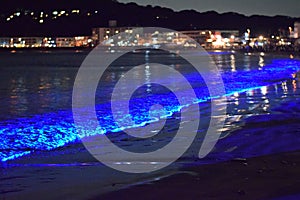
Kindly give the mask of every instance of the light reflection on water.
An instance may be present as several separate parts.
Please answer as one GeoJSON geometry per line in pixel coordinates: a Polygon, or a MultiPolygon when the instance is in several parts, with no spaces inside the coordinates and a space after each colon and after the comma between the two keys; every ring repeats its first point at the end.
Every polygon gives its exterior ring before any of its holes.
{"type": "MultiPolygon", "coordinates": [[[[228,96],[228,108],[227,112],[228,118],[224,126],[221,139],[217,144],[213,152],[204,159],[194,161],[200,146],[191,147],[191,151],[183,156],[175,166],[194,164],[213,163],[234,158],[248,157],[299,149],[300,139],[299,135],[300,105],[300,75],[292,74],[293,79],[288,81],[284,80],[275,85],[271,84],[274,77],[266,73],[264,78],[266,86],[251,89],[247,87],[256,84],[245,85],[246,91],[232,91],[232,95],[228,96]]],[[[72,126],[72,116],[69,111],[71,107],[71,90],[80,61],[72,59],[73,53],[63,54],[65,58],[61,58],[59,53],[55,55],[48,54],[53,60],[47,58],[44,64],[45,56],[23,52],[35,58],[30,64],[26,58],[27,64],[22,67],[17,67],[25,61],[21,58],[19,64],[16,60],[9,68],[8,61],[15,60],[11,58],[5,62],[0,63],[1,76],[0,83],[1,94],[0,99],[0,131],[7,127],[9,133],[14,128],[19,128],[21,132],[32,136],[27,142],[33,143],[37,140],[46,141],[48,134],[59,138],[50,142],[56,147],[65,145],[64,136],[75,132],[72,126]],[[41,131],[40,134],[30,134],[37,130],[41,131]]],[[[33,147],[21,146],[21,150],[16,155],[22,156],[29,153],[23,158],[1,163],[0,167],[5,166],[0,174],[1,184],[0,195],[13,195],[24,198],[26,194],[30,193],[36,196],[39,189],[63,196],[62,186],[77,187],[80,182],[82,187],[90,189],[74,191],[74,196],[78,197],[83,190],[87,193],[93,191],[97,193],[105,192],[105,187],[117,183],[121,186],[138,182],[144,179],[158,179],[174,172],[169,168],[163,173],[141,178],[137,180],[136,176],[129,176],[114,171],[110,171],[94,159],[90,155],[80,143],[75,143],[61,148],[57,148],[50,151],[38,151],[34,154],[29,154],[33,147]]],[[[272,54],[268,56],[235,54],[218,52],[212,55],[223,73],[230,72],[236,73],[249,70],[255,71],[268,66],[274,58],[272,54]]],[[[121,134],[116,133],[113,138],[124,147],[137,145],[137,148],[145,148],[150,145],[171,140],[171,136],[154,140],[149,143],[142,143],[130,140],[122,140],[121,134]]],[[[125,72],[126,66],[122,66],[117,70],[113,70],[106,74],[102,82],[108,88],[120,78],[125,72]]],[[[209,104],[200,102],[200,109],[204,117],[209,117],[209,104]]],[[[164,128],[167,133],[174,131],[173,120],[169,127],[164,128]]],[[[145,68],[146,80],[150,81],[149,77],[151,70],[145,68]]],[[[1,141],[4,132],[0,132],[0,145],[12,141],[1,141]]],[[[181,63],[171,66],[177,69],[183,69],[181,63]]],[[[240,88],[238,84],[227,81],[227,83],[240,88]]],[[[115,165],[127,165],[133,163],[123,162],[115,165]]],[[[205,128],[199,128],[199,134],[205,132],[205,128]]],[[[147,86],[147,92],[151,92],[152,88],[147,86]]],[[[8,153],[3,148],[0,153],[8,153]]],[[[0,53],[0,59],[5,60],[2,55],[0,53]]],[[[66,189],[65,196],[70,195],[66,189]]],[[[182,119],[183,123],[190,119],[182,119]]],[[[21,57],[25,55],[14,54],[21,57]]],[[[280,70],[285,69],[279,66],[280,70]]],[[[51,197],[51,193],[46,193],[51,197]]],[[[85,54],[80,57],[83,59],[85,54]]]]}
{"type": "MultiPolygon", "coordinates": [[[[35,129],[40,126],[39,132],[55,130],[60,132],[59,137],[63,140],[54,144],[46,149],[64,145],[74,139],[74,132],[70,137],[72,136],[71,140],[67,139],[63,141],[65,134],[73,130],[71,113],[67,112],[71,107],[71,93],[74,80],[80,61],[72,62],[73,54],[66,54],[63,63],[61,58],[45,64],[42,62],[27,63],[27,65],[22,67],[17,67],[17,62],[11,67],[9,62],[3,62],[1,67],[4,77],[1,81],[1,109],[0,119],[2,119],[2,127],[5,127],[6,119],[12,119],[8,122],[19,124],[13,120],[19,118],[26,119],[22,122],[30,122],[30,126],[35,123],[29,119],[38,115],[37,119],[49,127],[44,129],[43,124],[31,129],[35,129]],[[57,129],[51,124],[58,125],[63,125],[57,129]],[[48,113],[57,113],[53,115],[48,113]],[[45,117],[49,116],[46,121],[45,117]],[[68,62],[67,67],[64,66],[68,62]],[[40,68],[36,66],[42,65],[40,68]],[[59,120],[55,116],[59,116],[59,120]]],[[[237,83],[229,82],[237,79],[225,79],[225,84],[233,86],[226,91],[233,94],[227,98],[229,103],[228,114],[229,118],[224,128],[225,131],[224,136],[228,132],[240,127],[243,119],[250,116],[264,114],[271,114],[270,107],[278,106],[283,100],[289,98],[298,92],[299,84],[299,80],[294,79],[291,83],[284,81],[280,84],[271,86],[263,86],[259,84],[252,83],[248,79],[249,85],[242,86],[237,83]],[[249,90],[249,86],[260,88],[255,90],[249,90]],[[240,92],[245,88],[246,92],[240,92]]],[[[261,55],[250,55],[227,53],[212,54],[212,57],[221,71],[225,74],[229,73],[245,75],[249,78],[249,74],[240,73],[258,70],[270,64],[273,60],[273,56],[261,55]]],[[[109,71],[103,79],[103,84],[108,88],[112,87],[115,82],[126,72],[126,66],[120,66],[119,68],[109,71]]],[[[146,81],[150,82],[151,69],[145,67],[146,81]]],[[[180,69],[184,71],[184,66],[179,63],[172,66],[176,69],[180,69]]],[[[147,93],[152,91],[151,85],[147,85],[147,93]]],[[[37,60],[39,60],[39,56],[44,57],[44,54],[35,54],[34,57],[38,56],[37,60]]],[[[269,77],[263,77],[263,80],[268,80],[269,77]]],[[[29,149],[34,149],[34,146],[30,146],[29,149]]],[[[85,54],[81,55],[82,60],[85,54]]],[[[186,70],[186,74],[191,73],[186,70]]],[[[18,127],[21,131],[23,127],[18,127]]],[[[53,56],[51,53],[47,56],[53,56]]],[[[270,83],[261,83],[265,85],[270,83]]],[[[55,54],[54,57],[60,56],[55,54]]],[[[269,80],[271,82],[277,80],[269,80]]],[[[146,60],[149,59],[146,55],[146,60]]],[[[208,105],[203,105],[204,108],[208,105]]],[[[42,149],[42,146],[37,149],[42,149]]],[[[21,59],[20,62],[25,61],[21,59]]],[[[136,75],[139,76],[138,71],[136,75]]]]}

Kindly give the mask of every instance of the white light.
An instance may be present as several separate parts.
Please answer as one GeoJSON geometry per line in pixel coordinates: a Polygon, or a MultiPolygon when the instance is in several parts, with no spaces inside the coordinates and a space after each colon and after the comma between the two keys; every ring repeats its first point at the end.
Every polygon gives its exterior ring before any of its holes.
{"type": "Polygon", "coordinates": [[[40,18],[39,23],[43,23],[44,22],[42,18],[41,20],[40,18]]]}
{"type": "Polygon", "coordinates": [[[54,12],[51,14],[56,15],[59,13],[57,11],[52,11],[54,12]]]}
{"type": "Polygon", "coordinates": [[[8,21],[10,21],[10,18],[5,19],[8,21]]]}
{"type": "Polygon", "coordinates": [[[21,16],[19,15],[22,13],[18,12],[14,14],[17,16],[21,16]]]}
{"type": "Polygon", "coordinates": [[[267,88],[268,87],[264,86],[262,88],[261,86],[261,91],[262,95],[266,96],[264,95],[266,95],[268,91],[267,92],[267,88]]]}

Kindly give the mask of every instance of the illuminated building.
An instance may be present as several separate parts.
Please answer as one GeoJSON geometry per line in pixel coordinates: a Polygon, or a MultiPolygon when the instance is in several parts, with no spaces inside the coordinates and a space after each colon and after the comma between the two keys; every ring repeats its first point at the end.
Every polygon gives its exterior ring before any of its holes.
{"type": "Polygon", "coordinates": [[[56,40],[56,46],[59,47],[74,47],[75,45],[75,38],[73,37],[57,37],[56,40]]]}
{"type": "Polygon", "coordinates": [[[10,47],[11,39],[12,38],[0,38],[0,47],[10,47]]]}
{"type": "Polygon", "coordinates": [[[294,38],[299,38],[300,34],[300,22],[295,22],[294,25],[294,38]]]}
{"type": "Polygon", "coordinates": [[[60,37],[56,38],[46,37],[12,37],[14,38],[6,37],[0,37],[0,47],[9,48],[25,48],[46,47],[87,47],[91,46],[92,40],[89,36],[78,36],[74,37],[60,37]]]}
{"type": "Polygon", "coordinates": [[[113,36],[120,33],[125,32],[131,33],[133,29],[136,29],[136,27],[101,27],[99,28],[93,28],[92,31],[92,40],[93,40],[95,45],[97,45],[108,39],[113,36]]]}
{"type": "Polygon", "coordinates": [[[5,37],[7,38],[0,38],[0,47],[3,47],[10,48],[8,47],[24,48],[38,47],[42,47],[43,45],[43,38],[41,37],[17,37],[9,38],[5,37]]]}
{"type": "Polygon", "coordinates": [[[181,33],[188,36],[193,39],[197,42],[203,46],[207,46],[214,47],[212,46],[224,47],[228,46],[230,43],[234,43],[235,41],[239,36],[239,31],[237,30],[192,30],[188,31],[181,31],[181,33]]]}
{"type": "Polygon", "coordinates": [[[110,20],[109,23],[109,27],[103,27],[93,28],[92,31],[92,39],[95,45],[97,45],[101,43],[106,40],[115,35],[123,32],[132,34],[133,29],[135,29],[138,27],[117,27],[117,21],[115,20],[110,20]]]}
{"type": "Polygon", "coordinates": [[[88,36],[77,36],[75,37],[74,38],[75,42],[75,46],[78,47],[83,47],[92,46],[91,43],[92,43],[92,39],[88,36]]]}

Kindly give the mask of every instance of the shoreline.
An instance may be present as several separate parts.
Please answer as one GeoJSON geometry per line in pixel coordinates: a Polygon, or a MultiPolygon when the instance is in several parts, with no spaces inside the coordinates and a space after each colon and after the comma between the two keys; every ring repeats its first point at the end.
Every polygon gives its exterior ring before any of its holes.
{"type": "MultiPolygon", "coordinates": [[[[0,52],[9,52],[16,51],[14,52],[23,51],[46,51],[44,52],[51,51],[65,51],[69,50],[76,51],[90,51],[94,49],[96,47],[33,47],[35,48],[29,47],[24,47],[20,48],[14,47],[0,47],[0,52]]],[[[207,48],[203,47],[203,49],[209,52],[221,51],[222,52],[229,52],[233,51],[241,53],[259,53],[278,54],[287,54],[285,55],[292,54],[300,54],[300,51],[296,51],[286,50],[287,51],[281,50],[274,50],[254,49],[248,50],[241,48],[234,49],[214,48],[207,48]]],[[[138,45],[137,48],[139,48],[138,45]]],[[[124,47],[119,47],[122,48],[124,47]]]]}
{"type": "Polygon", "coordinates": [[[138,185],[101,195],[90,199],[120,199],[118,198],[127,199],[140,198],[144,200],[151,199],[165,199],[169,198],[176,199],[267,199],[292,197],[299,198],[300,194],[299,186],[300,180],[300,151],[289,152],[245,159],[237,159],[216,164],[185,167],[182,168],[183,173],[169,176],[160,180],[138,185]]]}

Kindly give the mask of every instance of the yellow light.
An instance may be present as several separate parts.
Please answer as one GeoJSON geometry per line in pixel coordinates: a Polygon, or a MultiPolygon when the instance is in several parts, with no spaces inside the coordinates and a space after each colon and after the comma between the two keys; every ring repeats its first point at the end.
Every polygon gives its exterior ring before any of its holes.
{"type": "Polygon", "coordinates": [[[82,36],[79,36],[75,37],[75,40],[83,40],[85,38],[82,36]]]}

